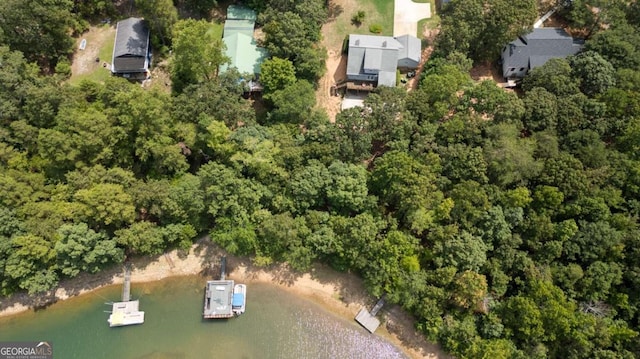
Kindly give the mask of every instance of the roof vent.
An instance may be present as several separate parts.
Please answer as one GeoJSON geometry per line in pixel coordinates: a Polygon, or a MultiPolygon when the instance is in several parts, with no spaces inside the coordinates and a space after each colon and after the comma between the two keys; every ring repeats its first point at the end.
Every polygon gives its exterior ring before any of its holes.
{"type": "Polygon", "coordinates": [[[387,46],[387,41],[385,40],[384,42],[383,40],[382,47],[386,48],[387,46]]]}
{"type": "Polygon", "coordinates": [[[358,46],[360,45],[360,40],[358,39],[355,40],[355,45],[358,46]]]}

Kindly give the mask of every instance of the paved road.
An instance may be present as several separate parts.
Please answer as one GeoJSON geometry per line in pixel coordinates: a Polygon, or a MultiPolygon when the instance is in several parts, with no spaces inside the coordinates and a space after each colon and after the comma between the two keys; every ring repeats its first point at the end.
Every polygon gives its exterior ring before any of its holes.
{"type": "Polygon", "coordinates": [[[416,3],[410,0],[395,0],[394,9],[394,28],[393,35],[395,37],[407,34],[417,36],[417,22],[422,19],[431,17],[430,3],[416,3]]]}

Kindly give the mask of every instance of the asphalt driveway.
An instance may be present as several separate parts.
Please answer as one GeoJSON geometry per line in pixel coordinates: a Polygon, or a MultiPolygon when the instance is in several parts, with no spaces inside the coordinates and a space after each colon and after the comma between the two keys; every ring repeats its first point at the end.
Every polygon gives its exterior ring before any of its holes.
{"type": "Polygon", "coordinates": [[[431,17],[430,3],[416,3],[410,0],[395,0],[394,7],[394,27],[393,36],[395,37],[407,34],[414,36],[417,36],[417,24],[419,20],[431,17]]]}

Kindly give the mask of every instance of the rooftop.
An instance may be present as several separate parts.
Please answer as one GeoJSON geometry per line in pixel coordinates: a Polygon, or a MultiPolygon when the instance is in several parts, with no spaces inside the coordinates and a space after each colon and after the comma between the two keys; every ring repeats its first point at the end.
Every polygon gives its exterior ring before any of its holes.
{"type": "Polygon", "coordinates": [[[112,308],[112,312],[108,320],[110,327],[124,326],[144,323],[144,312],[139,310],[139,300],[134,301],[114,302],[112,308]]]}
{"type": "Polygon", "coordinates": [[[405,35],[396,38],[389,36],[380,36],[352,34],[349,37],[349,46],[346,75],[348,79],[352,80],[376,82],[378,86],[387,86],[392,87],[396,85],[396,71],[398,67],[409,68],[413,68],[417,67],[420,61],[421,53],[421,44],[420,40],[413,36],[405,35]]]}
{"type": "Polygon", "coordinates": [[[149,30],[145,24],[143,19],[133,17],[118,22],[117,26],[113,57],[128,56],[146,56],[148,50],[149,34],[149,30]]]}
{"type": "Polygon", "coordinates": [[[228,318],[233,317],[232,304],[234,281],[232,280],[216,280],[212,281],[207,281],[206,285],[204,305],[203,317],[207,319],[224,318],[228,318]]]}
{"type": "Polygon", "coordinates": [[[265,48],[258,47],[252,36],[249,36],[243,33],[236,33],[232,35],[223,37],[223,41],[226,47],[226,51],[225,54],[231,59],[231,66],[224,65],[220,68],[222,73],[229,67],[236,67],[240,73],[259,74],[261,70],[260,69],[262,63],[268,56],[267,52],[265,48]]]}
{"type": "Polygon", "coordinates": [[[404,35],[396,38],[396,40],[403,46],[399,50],[399,58],[409,58],[415,61],[420,62],[422,42],[417,37],[408,35],[404,35]]]}
{"type": "Polygon", "coordinates": [[[402,44],[394,38],[390,36],[382,36],[366,35],[350,34],[349,37],[349,47],[352,48],[356,47],[365,48],[392,49],[396,50],[402,48],[402,44]]]}
{"type": "Polygon", "coordinates": [[[230,19],[225,21],[224,26],[224,32],[223,36],[225,37],[233,35],[236,33],[242,33],[252,37],[253,36],[255,23],[249,20],[244,20],[230,19]]]}
{"type": "Polygon", "coordinates": [[[227,9],[227,19],[231,19],[248,20],[255,22],[256,18],[256,12],[251,9],[243,6],[237,5],[229,5],[227,9]]]}
{"type": "Polygon", "coordinates": [[[571,39],[571,37],[564,29],[560,28],[536,28],[531,32],[523,36],[525,43],[530,40],[562,40],[567,38],[571,39]]]}
{"type": "MultiPolygon", "coordinates": [[[[578,53],[582,47],[583,41],[572,38],[563,28],[537,28],[525,35],[524,35],[509,43],[504,49],[502,54],[503,66],[503,76],[508,77],[513,75],[510,69],[532,69],[541,66],[550,59],[555,58],[563,58],[578,53]]],[[[524,72],[518,70],[518,76],[523,76],[524,72]]]]}

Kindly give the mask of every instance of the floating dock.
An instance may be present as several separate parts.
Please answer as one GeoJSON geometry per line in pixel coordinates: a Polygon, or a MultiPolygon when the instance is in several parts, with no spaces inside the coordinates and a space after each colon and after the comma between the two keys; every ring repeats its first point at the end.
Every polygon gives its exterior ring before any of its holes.
{"type": "Polygon", "coordinates": [[[207,281],[206,286],[205,293],[203,317],[206,319],[213,319],[230,318],[234,316],[232,308],[234,284],[234,280],[215,280],[211,281],[207,281]]]}
{"type": "Polygon", "coordinates": [[[114,327],[131,325],[140,324],[144,323],[144,312],[139,310],[139,303],[138,299],[133,301],[119,302],[113,303],[112,312],[108,320],[110,327],[114,327]]]}
{"type": "Polygon", "coordinates": [[[355,318],[355,320],[371,333],[374,333],[379,326],[381,322],[375,317],[384,304],[384,296],[378,300],[378,301],[372,309],[370,313],[366,308],[362,308],[358,313],[355,318]]]}
{"type": "Polygon", "coordinates": [[[114,327],[132,325],[144,323],[144,312],[139,310],[139,300],[130,301],[130,286],[131,276],[129,268],[125,268],[125,272],[122,295],[122,301],[113,303],[112,306],[112,310],[108,320],[110,327],[114,327]]]}
{"type": "Polygon", "coordinates": [[[222,319],[229,318],[244,313],[246,302],[246,286],[242,284],[235,285],[234,280],[226,280],[226,256],[221,257],[220,280],[212,280],[206,282],[205,291],[203,315],[204,319],[222,319]]]}

